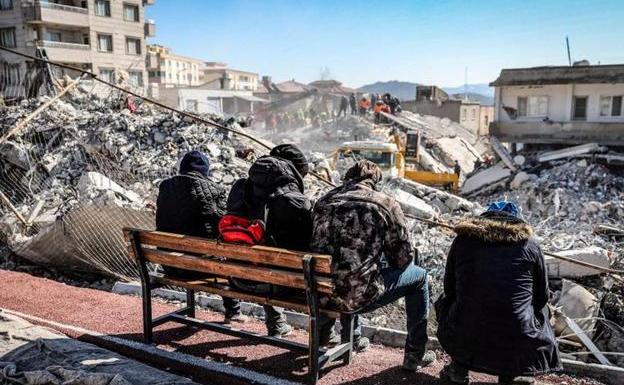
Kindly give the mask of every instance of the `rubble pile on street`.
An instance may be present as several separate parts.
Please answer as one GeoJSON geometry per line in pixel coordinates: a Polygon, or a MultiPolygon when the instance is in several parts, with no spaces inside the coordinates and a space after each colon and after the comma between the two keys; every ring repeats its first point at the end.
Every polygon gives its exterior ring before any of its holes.
{"type": "MultiPolygon", "coordinates": [[[[144,103],[134,114],[119,107],[120,97],[101,98],[78,86],[66,99],[58,100],[36,117],[21,131],[0,144],[0,190],[12,204],[13,210],[3,206],[3,214],[0,218],[0,232],[15,253],[39,263],[60,264],[84,269],[97,260],[96,266],[106,273],[122,277],[135,276],[134,267],[123,266],[128,262],[119,230],[121,225],[153,226],[153,211],[159,181],[177,172],[177,163],[188,150],[195,149],[205,152],[210,159],[213,178],[226,187],[247,173],[249,162],[268,151],[261,146],[224,130],[209,126],[144,103]]],[[[4,108],[0,122],[0,135],[4,135],[46,100],[26,100],[17,106],[4,108]]],[[[235,121],[225,122],[217,116],[208,116],[212,120],[240,131],[244,130],[235,121]]],[[[309,178],[306,182],[311,192],[325,187],[320,182],[309,178]]]]}

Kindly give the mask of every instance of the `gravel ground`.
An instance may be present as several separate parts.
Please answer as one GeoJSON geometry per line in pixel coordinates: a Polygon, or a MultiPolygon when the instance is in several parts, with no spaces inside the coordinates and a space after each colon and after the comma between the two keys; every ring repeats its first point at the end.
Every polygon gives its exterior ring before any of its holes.
{"type": "MultiPolygon", "coordinates": [[[[47,319],[133,340],[141,340],[141,306],[139,298],[119,295],[98,290],[71,286],[55,281],[19,272],[0,270],[0,307],[47,319]]],[[[155,334],[156,344],[164,349],[182,352],[296,381],[304,381],[306,357],[275,347],[254,344],[239,339],[168,323],[157,328],[155,334]]],[[[353,363],[346,367],[335,367],[321,379],[321,385],[340,384],[358,385],[379,384],[441,384],[438,374],[447,357],[441,353],[441,359],[436,364],[417,374],[406,374],[399,369],[402,357],[402,350],[373,345],[368,351],[356,356],[353,363]]],[[[592,385],[600,383],[590,379],[565,376],[545,376],[540,379],[544,384],[592,385]]],[[[157,315],[175,309],[173,305],[156,301],[153,314],[157,315]]],[[[261,321],[252,319],[244,325],[245,329],[261,332],[265,329],[261,321]]],[[[477,383],[495,383],[495,377],[473,373],[472,380],[477,383]]],[[[222,314],[202,311],[198,313],[200,318],[216,321],[222,320],[222,314]]],[[[298,330],[290,338],[302,342],[306,341],[308,333],[298,330]]]]}

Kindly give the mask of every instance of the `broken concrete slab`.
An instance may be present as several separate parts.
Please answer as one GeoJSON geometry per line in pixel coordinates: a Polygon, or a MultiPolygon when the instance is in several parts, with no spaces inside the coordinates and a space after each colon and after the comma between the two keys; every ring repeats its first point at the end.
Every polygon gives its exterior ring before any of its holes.
{"type": "Polygon", "coordinates": [[[403,190],[398,189],[388,191],[388,193],[396,199],[401,206],[404,213],[413,215],[418,217],[430,219],[436,217],[437,213],[435,209],[431,206],[426,203],[421,199],[403,190]]]}
{"type": "Polygon", "coordinates": [[[585,333],[589,338],[593,337],[596,324],[596,317],[600,310],[600,306],[599,299],[582,286],[571,281],[564,279],[562,282],[562,288],[555,305],[562,314],[558,317],[555,313],[555,331],[558,336],[565,335],[571,335],[568,339],[578,342],[582,342],[569,327],[566,321],[566,317],[573,319],[585,333]]]}
{"type": "Polygon", "coordinates": [[[492,149],[497,153],[505,165],[510,169],[515,171],[516,167],[512,158],[509,152],[502,144],[497,137],[492,135],[490,138],[490,144],[492,145],[492,149]]]}
{"type": "Polygon", "coordinates": [[[538,155],[537,160],[540,162],[544,162],[572,157],[574,156],[602,151],[605,147],[601,147],[598,143],[589,143],[553,151],[546,152],[538,155]]]}
{"type": "MultiPolygon", "coordinates": [[[[598,275],[602,273],[601,271],[588,267],[576,264],[549,256],[545,256],[545,262],[549,278],[578,278],[587,276],[598,275]]],[[[564,251],[555,253],[561,256],[588,263],[605,268],[609,268],[611,262],[608,255],[608,251],[599,247],[589,247],[587,248],[564,251]]]]}
{"type": "Polygon", "coordinates": [[[513,172],[502,163],[477,172],[466,179],[461,189],[462,194],[467,195],[476,192],[489,185],[491,185],[508,178],[513,172]]]}

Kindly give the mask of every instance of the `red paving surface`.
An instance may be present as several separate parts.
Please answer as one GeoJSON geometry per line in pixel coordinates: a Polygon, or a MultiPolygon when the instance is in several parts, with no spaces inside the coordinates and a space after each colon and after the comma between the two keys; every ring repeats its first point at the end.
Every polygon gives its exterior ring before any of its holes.
{"type": "MultiPolygon", "coordinates": [[[[0,307],[62,323],[132,340],[142,340],[141,298],[119,295],[107,292],[70,286],[51,280],[22,273],[0,270],[0,307]]],[[[306,366],[306,357],[280,348],[252,343],[236,338],[206,331],[201,331],[178,324],[168,323],[157,328],[154,334],[154,342],[164,349],[182,352],[215,361],[228,363],[277,377],[301,382],[305,380],[306,366]]],[[[441,384],[438,374],[444,363],[444,359],[418,373],[406,373],[400,370],[403,350],[373,345],[368,351],[356,355],[351,365],[331,368],[319,382],[320,385],[341,384],[355,385],[386,384],[398,385],[407,384],[441,384]]],[[[566,376],[549,376],[541,379],[541,383],[560,383],[565,381],[568,385],[596,383],[566,376]]],[[[176,309],[174,305],[154,301],[154,316],[176,309]]],[[[253,319],[243,325],[245,329],[257,332],[264,332],[264,323],[253,319]]],[[[201,311],[196,316],[207,320],[220,321],[223,317],[220,313],[201,311]]],[[[471,373],[471,381],[485,383],[497,382],[495,377],[471,373]]],[[[302,342],[307,342],[307,332],[298,330],[289,338],[302,342]]]]}

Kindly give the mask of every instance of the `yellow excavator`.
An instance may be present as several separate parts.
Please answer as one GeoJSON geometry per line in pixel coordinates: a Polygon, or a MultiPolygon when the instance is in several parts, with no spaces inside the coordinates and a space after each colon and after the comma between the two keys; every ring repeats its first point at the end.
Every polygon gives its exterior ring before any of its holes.
{"type": "Polygon", "coordinates": [[[459,191],[459,177],[456,173],[424,171],[419,169],[419,163],[420,137],[418,132],[413,130],[405,132],[405,141],[397,131],[392,134],[394,142],[368,141],[353,141],[344,143],[334,152],[332,161],[334,169],[340,171],[354,160],[364,158],[375,163],[382,169],[384,176],[393,177],[402,177],[425,185],[441,187],[454,191],[459,191]]]}

